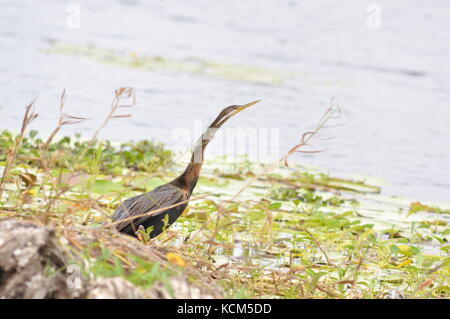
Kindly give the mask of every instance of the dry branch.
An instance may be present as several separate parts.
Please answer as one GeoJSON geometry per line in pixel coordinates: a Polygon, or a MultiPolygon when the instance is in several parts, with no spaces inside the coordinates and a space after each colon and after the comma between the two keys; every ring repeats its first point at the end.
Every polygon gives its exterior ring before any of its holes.
{"type": "MultiPolygon", "coordinates": [[[[302,135],[299,143],[291,148],[288,152],[273,163],[269,165],[260,173],[250,179],[230,200],[234,200],[247,188],[256,180],[262,176],[266,175],[284,163],[284,165],[288,166],[288,158],[293,154],[298,152],[301,153],[316,153],[323,152],[320,150],[312,150],[314,151],[303,150],[302,147],[309,146],[309,142],[314,138],[317,138],[318,133],[325,128],[331,127],[326,125],[330,120],[334,120],[340,118],[341,112],[337,102],[337,99],[333,97],[328,108],[325,112],[321,117],[314,130],[306,132],[302,135]]],[[[332,137],[327,139],[334,138],[332,137]]]]}
{"type": "Polygon", "coordinates": [[[33,107],[35,100],[26,107],[25,112],[23,119],[21,128],[20,133],[16,138],[12,148],[8,150],[5,167],[3,171],[2,177],[0,181],[0,200],[1,200],[9,171],[11,168],[17,153],[18,148],[19,148],[25,134],[26,130],[29,125],[38,115],[34,110],[34,107],[33,107]]]}
{"type": "Polygon", "coordinates": [[[59,116],[57,126],[52,132],[49,136],[47,140],[41,148],[41,153],[45,153],[47,151],[50,144],[54,137],[61,129],[64,125],[76,124],[84,121],[88,119],[86,118],[73,116],[63,113],[63,109],[65,104],[66,98],[66,90],[64,89],[60,99],[59,116]]]}
{"type": "Polygon", "coordinates": [[[130,108],[134,106],[136,101],[134,88],[130,87],[122,87],[115,90],[115,96],[113,100],[110,112],[104,121],[92,137],[88,144],[88,148],[95,142],[99,133],[106,125],[110,119],[115,118],[131,117],[131,114],[122,114],[117,115],[115,114],[119,108],[130,108]],[[127,99],[131,99],[130,104],[121,104],[122,100],[127,99]]]}

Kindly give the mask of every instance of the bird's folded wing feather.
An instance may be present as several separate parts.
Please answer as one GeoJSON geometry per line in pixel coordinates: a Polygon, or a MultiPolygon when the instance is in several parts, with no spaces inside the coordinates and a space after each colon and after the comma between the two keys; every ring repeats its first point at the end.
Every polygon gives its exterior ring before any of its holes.
{"type": "MultiPolygon", "coordinates": [[[[168,184],[159,187],[150,192],[130,198],[124,201],[121,206],[116,209],[112,216],[113,220],[116,221],[148,213],[155,210],[173,205],[187,199],[184,193],[178,188],[168,184]]],[[[135,225],[139,225],[148,218],[162,213],[165,211],[160,211],[150,214],[132,219],[118,224],[116,228],[123,229],[132,223],[135,225]]]]}

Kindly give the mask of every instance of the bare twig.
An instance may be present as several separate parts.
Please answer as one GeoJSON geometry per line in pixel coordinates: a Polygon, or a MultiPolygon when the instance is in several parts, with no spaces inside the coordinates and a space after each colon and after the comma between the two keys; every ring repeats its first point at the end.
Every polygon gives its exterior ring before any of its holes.
{"type": "Polygon", "coordinates": [[[88,148],[95,142],[99,133],[106,125],[110,119],[114,118],[118,118],[131,117],[131,114],[114,115],[119,108],[130,108],[134,106],[136,101],[134,88],[130,87],[122,87],[115,90],[115,96],[113,100],[110,112],[104,121],[94,134],[91,139],[88,143],[88,148]],[[120,104],[123,99],[131,99],[131,104],[120,104]]]}
{"type": "Polygon", "coordinates": [[[136,101],[134,88],[130,87],[122,87],[115,90],[115,96],[112,102],[111,109],[106,118],[97,130],[84,148],[79,155],[76,155],[80,158],[82,158],[86,152],[87,152],[97,139],[98,135],[100,132],[112,118],[118,118],[131,117],[131,114],[123,114],[115,115],[115,114],[119,108],[130,108],[134,106],[136,101]],[[121,104],[122,99],[131,99],[130,104],[121,104]]]}
{"type": "Polygon", "coordinates": [[[298,230],[301,231],[302,231],[307,233],[314,242],[319,249],[322,253],[324,256],[326,260],[328,265],[334,266],[334,264],[330,262],[329,258],[327,254],[323,248],[322,248],[320,244],[315,238],[312,234],[312,233],[307,230],[303,228],[298,230]]]}
{"type": "Polygon", "coordinates": [[[330,289],[325,287],[318,284],[317,283],[315,287],[319,290],[323,292],[330,297],[335,298],[341,298],[340,295],[330,289]]]}
{"type": "Polygon", "coordinates": [[[35,100],[26,107],[25,112],[23,119],[21,128],[20,133],[16,138],[12,148],[8,150],[5,167],[3,171],[2,177],[0,181],[0,200],[3,194],[7,176],[16,156],[17,151],[22,141],[27,128],[29,125],[38,115],[34,110],[34,106],[35,100]]]}
{"type": "Polygon", "coordinates": [[[49,170],[48,162],[45,156],[48,150],[48,148],[53,139],[56,135],[62,128],[63,126],[72,124],[76,124],[87,120],[87,118],[80,117],[76,117],[63,113],[63,109],[65,104],[66,98],[66,93],[65,89],[64,89],[60,99],[59,116],[56,128],[52,132],[49,136],[44,144],[40,146],[40,163],[45,173],[53,185],[56,190],[57,186],[55,181],[49,170]]]}
{"type": "Polygon", "coordinates": [[[263,171],[250,179],[231,199],[232,200],[236,199],[237,197],[257,179],[264,175],[266,175],[284,163],[288,167],[288,158],[293,154],[297,152],[304,153],[318,153],[323,151],[315,151],[301,150],[301,148],[307,146],[311,139],[315,138],[322,129],[326,128],[326,124],[331,120],[334,120],[340,117],[341,113],[340,109],[337,102],[337,99],[333,97],[330,103],[329,107],[322,116],[319,121],[314,130],[310,131],[304,133],[301,138],[299,143],[293,147],[284,155],[272,164],[267,166],[263,171]]]}
{"type": "Polygon", "coordinates": [[[60,99],[59,116],[58,122],[56,127],[49,136],[46,142],[42,145],[41,150],[41,154],[45,153],[47,151],[50,144],[54,137],[61,129],[64,125],[76,124],[84,121],[88,119],[87,118],[71,116],[62,112],[65,104],[66,98],[66,90],[64,89],[60,99]]]}

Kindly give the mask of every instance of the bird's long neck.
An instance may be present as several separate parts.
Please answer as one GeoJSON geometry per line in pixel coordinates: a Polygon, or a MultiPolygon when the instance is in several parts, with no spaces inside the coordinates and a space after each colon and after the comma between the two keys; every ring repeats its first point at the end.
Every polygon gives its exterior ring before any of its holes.
{"type": "Polygon", "coordinates": [[[192,153],[191,159],[183,174],[173,181],[177,184],[182,188],[187,191],[191,194],[198,180],[203,163],[204,156],[204,152],[206,147],[213,138],[216,132],[226,121],[222,121],[222,115],[220,114],[211,124],[208,128],[197,141],[192,153]]]}

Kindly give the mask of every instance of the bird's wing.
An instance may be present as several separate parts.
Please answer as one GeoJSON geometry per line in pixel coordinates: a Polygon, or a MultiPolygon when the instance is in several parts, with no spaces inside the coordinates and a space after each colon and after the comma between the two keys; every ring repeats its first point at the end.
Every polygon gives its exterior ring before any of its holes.
{"type": "MultiPolygon", "coordinates": [[[[153,191],[136,196],[125,200],[115,211],[112,216],[113,220],[116,221],[143,214],[165,207],[167,207],[183,201],[187,199],[186,194],[180,189],[170,184],[166,184],[156,188],[153,191]]],[[[139,217],[117,224],[117,228],[121,231],[129,227],[132,227],[132,224],[139,225],[149,218],[163,213],[165,211],[161,211],[151,214],[139,217]]],[[[179,209],[185,206],[180,204],[179,209]]]]}

